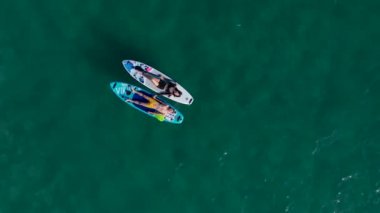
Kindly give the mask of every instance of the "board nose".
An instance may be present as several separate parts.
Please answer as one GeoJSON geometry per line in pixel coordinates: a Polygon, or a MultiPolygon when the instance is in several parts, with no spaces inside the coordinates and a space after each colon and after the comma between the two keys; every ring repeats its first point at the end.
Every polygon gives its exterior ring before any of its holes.
{"type": "Polygon", "coordinates": [[[115,82],[112,82],[111,81],[110,86],[113,90],[116,86],[118,84],[115,82]]]}
{"type": "Polygon", "coordinates": [[[134,67],[134,64],[132,60],[123,60],[122,63],[125,68],[129,71],[134,67]]]}

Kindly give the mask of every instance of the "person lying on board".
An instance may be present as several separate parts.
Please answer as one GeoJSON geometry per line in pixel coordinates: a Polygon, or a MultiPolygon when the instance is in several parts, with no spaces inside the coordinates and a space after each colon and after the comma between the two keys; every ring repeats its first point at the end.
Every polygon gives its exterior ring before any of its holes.
{"type": "Polygon", "coordinates": [[[161,95],[168,95],[169,98],[172,94],[175,97],[180,97],[182,94],[183,93],[179,90],[178,89],[176,83],[171,80],[172,79],[165,78],[165,77],[161,75],[157,75],[152,73],[150,73],[144,70],[139,66],[135,66],[134,69],[139,72],[145,77],[151,81],[155,86],[164,91],[159,93],[161,95]]]}
{"type": "Polygon", "coordinates": [[[141,92],[136,90],[133,88],[132,87],[132,91],[147,100],[147,102],[142,102],[135,100],[133,100],[129,99],[125,101],[132,103],[149,108],[157,111],[157,113],[151,112],[147,112],[150,114],[151,114],[159,120],[162,121],[166,120],[165,119],[165,117],[169,117],[171,115],[175,114],[175,110],[168,105],[165,104],[160,101],[161,100],[156,99],[156,95],[152,97],[146,95],[141,92]]]}

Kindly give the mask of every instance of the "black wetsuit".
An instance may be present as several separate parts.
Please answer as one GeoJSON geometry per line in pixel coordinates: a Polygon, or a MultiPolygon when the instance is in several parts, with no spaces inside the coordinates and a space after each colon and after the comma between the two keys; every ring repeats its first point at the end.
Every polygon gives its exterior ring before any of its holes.
{"type": "Polygon", "coordinates": [[[160,79],[157,87],[160,89],[164,90],[167,84],[167,82],[163,81],[165,80],[160,79]]]}
{"type": "Polygon", "coordinates": [[[174,93],[176,86],[176,84],[171,80],[164,77],[164,80],[160,78],[160,75],[153,74],[146,71],[142,68],[139,66],[135,66],[134,68],[139,71],[144,73],[147,78],[151,80],[153,79],[151,78],[158,78],[160,79],[159,83],[157,87],[162,90],[164,90],[165,91],[158,93],[161,95],[171,95],[174,93]]]}
{"type": "Polygon", "coordinates": [[[168,82],[163,81],[165,80],[160,80],[159,86],[158,87],[163,90],[165,91],[158,93],[161,95],[172,95],[174,92],[176,88],[176,84],[169,80],[168,82]],[[161,88],[160,86],[161,84],[161,88]]]}

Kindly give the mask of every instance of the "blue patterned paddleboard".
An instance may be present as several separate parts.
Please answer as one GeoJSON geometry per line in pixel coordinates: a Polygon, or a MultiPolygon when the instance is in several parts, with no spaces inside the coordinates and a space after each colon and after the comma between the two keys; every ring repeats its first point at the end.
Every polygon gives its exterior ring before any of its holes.
{"type": "MultiPolygon", "coordinates": [[[[143,97],[139,95],[132,91],[132,87],[134,90],[138,91],[150,97],[153,97],[153,94],[133,85],[125,83],[119,82],[112,82],[111,81],[110,86],[114,93],[123,101],[134,108],[152,117],[153,117],[157,118],[158,117],[154,114],[158,112],[155,109],[149,108],[143,106],[128,102],[126,100],[130,99],[142,102],[146,102],[147,100],[143,97]]],[[[169,104],[168,104],[161,99],[157,97],[156,99],[157,99],[163,103],[171,107],[174,111],[173,115],[167,116],[165,116],[163,121],[165,121],[170,123],[179,124],[183,122],[184,118],[184,116],[176,109],[169,104]]]]}

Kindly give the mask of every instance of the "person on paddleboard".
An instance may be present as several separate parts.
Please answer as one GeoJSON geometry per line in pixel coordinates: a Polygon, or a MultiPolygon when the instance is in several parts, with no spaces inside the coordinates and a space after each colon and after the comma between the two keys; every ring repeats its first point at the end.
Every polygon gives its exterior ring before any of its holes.
{"type": "Polygon", "coordinates": [[[178,89],[176,83],[174,82],[170,79],[163,77],[165,76],[160,75],[156,75],[148,72],[144,70],[139,66],[135,66],[134,69],[138,71],[145,77],[151,81],[154,85],[164,91],[159,93],[161,95],[168,95],[169,97],[172,95],[176,97],[180,97],[182,94],[183,93],[179,90],[178,89]]]}
{"type": "Polygon", "coordinates": [[[132,91],[147,100],[147,102],[142,102],[135,100],[130,100],[132,99],[125,100],[128,102],[143,106],[148,108],[156,110],[158,113],[151,112],[147,112],[154,115],[158,120],[163,121],[165,120],[165,117],[170,117],[170,116],[175,114],[175,110],[168,105],[165,104],[160,101],[161,100],[156,99],[156,95],[152,97],[148,96],[143,93],[138,91],[133,88],[132,87],[132,91]]]}

